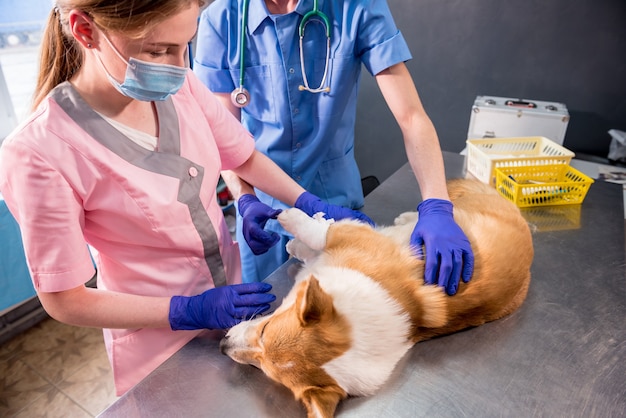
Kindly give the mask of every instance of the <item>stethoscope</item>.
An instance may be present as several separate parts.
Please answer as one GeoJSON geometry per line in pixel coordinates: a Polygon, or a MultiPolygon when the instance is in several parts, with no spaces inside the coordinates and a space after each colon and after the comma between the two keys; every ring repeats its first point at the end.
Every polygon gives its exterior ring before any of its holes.
{"type": "MultiPolygon", "coordinates": [[[[303,79],[303,84],[298,87],[300,91],[307,91],[313,93],[330,92],[330,86],[325,86],[328,73],[330,54],[330,24],[329,19],[323,12],[318,9],[318,0],[314,0],[314,4],[313,9],[304,15],[298,29],[299,37],[300,59],[301,70],[303,79]],[[313,19],[324,26],[327,39],[327,46],[324,73],[320,85],[316,88],[310,88],[306,74],[303,50],[303,42],[306,25],[311,22],[313,19]]],[[[239,86],[231,94],[232,103],[237,107],[242,108],[248,105],[250,101],[250,94],[244,86],[244,64],[245,38],[248,16],[248,12],[249,0],[243,0],[242,22],[239,45],[240,53],[240,63],[239,86]]]]}

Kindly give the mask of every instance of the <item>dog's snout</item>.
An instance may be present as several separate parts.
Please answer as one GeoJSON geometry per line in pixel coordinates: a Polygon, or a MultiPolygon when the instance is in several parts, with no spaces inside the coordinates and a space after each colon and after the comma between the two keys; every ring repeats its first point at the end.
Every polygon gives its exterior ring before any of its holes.
{"type": "Polygon", "coordinates": [[[220,351],[222,354],[226,355],[226,351],[228,347],[228,341],[229,337],[230,336],[226,335],[221,340],[219,345],[220,351]]]}

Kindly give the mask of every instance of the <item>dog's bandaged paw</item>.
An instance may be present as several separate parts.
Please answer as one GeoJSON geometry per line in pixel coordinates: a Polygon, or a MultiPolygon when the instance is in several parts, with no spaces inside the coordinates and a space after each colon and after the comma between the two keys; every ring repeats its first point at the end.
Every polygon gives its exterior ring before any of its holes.
{"type": "Polygon", "coordinates": [[[314,219],[320,222],[333,223],[334,221],[334,219],[328,219],[324,218],[325,214],[322,212],[317,212],[311,217],[314,219]]]}
{"type": "Polygon", "coordinates": [[[320,251],[317,251],[310,248],[298,239],[291,239],[286,245],[286,249],[289,255],[297,259],[306,263],[312,260],[317,257],[320,253],[320,251]]]}
{"type": "Polygon", "coordinates": [[[324,219],[322,213],[316,214],[313,218],[309,216],[302,211],[296,208],[292,208],[283,211],[277,218],[283,228],[293,235],[296,239],[300,241],[311,249],[317,251],[323,250],[326,244],[326,237],[329,226],[335,221],[324,219]]]}

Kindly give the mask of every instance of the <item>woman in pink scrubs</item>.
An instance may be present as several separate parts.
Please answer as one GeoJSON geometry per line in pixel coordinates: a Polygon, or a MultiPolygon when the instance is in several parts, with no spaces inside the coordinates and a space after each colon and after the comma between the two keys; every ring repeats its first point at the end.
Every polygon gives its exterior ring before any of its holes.
{"type": "MultiPolygon", "coordinates": [[[[33,114],[5,140],[0,151],[0,189],[9,208],[19,223],[30,272],[42,305],[53,318],[69,324],[104,328],[105,341],[120,396],[205,328],[225,329],[266,310],[275,298],[266,283],[241,284],[239,252],[231,237],[216,198],[216,188],[221,170],[232,170],[246,181],[291,206],[303,196],[312,197],[254,148],[254,139],[185,66],[188,43],[194,36],[202,0],[138,0],[134,1],[58,0],[50,15],[44,39],[33,114]],[[97,290],[83,285],[95,274],[87,243],[97,250],[97,290]]],[[[244,234],[251,246],[277,238],[262,229],[266,221],[279,213],[245,193],[238,202],[244,217],[244,234]]],[[[364,216],[342,207],[308,205],[308,211],[335,212],[335,218],[364,216]]]]}

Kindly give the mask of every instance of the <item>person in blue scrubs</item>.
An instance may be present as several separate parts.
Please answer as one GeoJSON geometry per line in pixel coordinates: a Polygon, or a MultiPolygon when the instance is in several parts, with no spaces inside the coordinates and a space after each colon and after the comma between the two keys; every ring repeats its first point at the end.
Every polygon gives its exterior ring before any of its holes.
{"type": "MultiPolygon", "coordinates": [[[[473,255],[467,238],[454,221],[445,182],[443,159],[436,131],[422,104],[405,62],[412,58],[407,44],[394,22],[386,0],[215,0],[200,16],[193,70],[255,137],[257,149],[268,156],[305,189],[329,203],[359,209],[364,203],[361,178],[354,155],[354,134],[358,89],[362,65],[374,76],[387,103],[402,131],[408,159],[417,179],[424,201],[419,209],[421,218],[413,235],[412,244],[420,250],[424,246],[426,261],[426,282],[443,285],[449,294],[456,293],[460,277],[466,282],[470,279],[473,267],[473,255]],[[305,27],[301,59],[299,27],[304,15],[317,6],[329,19],[330,47],[328,51],[326,28],[315,16],[305,27]],[[231,92],[245,88],[249,93],[249,103],[244,107],[237,107],[231,97],[231,92]],[[321,86],[324,92],[302,90],[305,83],[314,88],[321,86]],[[327,78],[323,78],[329,53],[327,78]],[[242,78],[240,72],[242,60],[244,69],[242,78]],[[302,60],[307,80],[301,69],[302,60]],[[242,24],[245,35],[242,42],[242,24]]],[[[279,244],[253,253],[249,246],[241,245],[244,282],[261,281],[287,260],[285,245],[290,238],[274,219],[261,219],[267,233],[280,235],[279,244]]],[[[230,173],[224,172],[223,176],[235,198],[242,194],[255,192],[260,201],[275,209],[287,208],[282,202],[253,189],[230,173]]],[[[237,233],[239,242],[243,242],[241,219],[238,215],[237,233]]]]}

